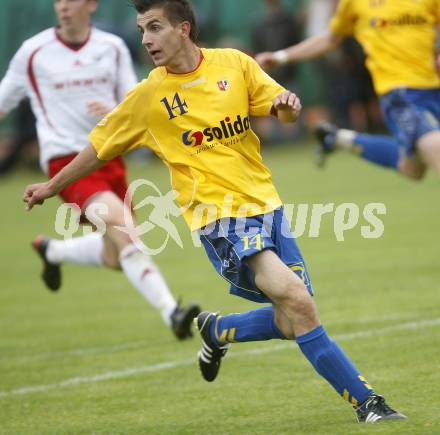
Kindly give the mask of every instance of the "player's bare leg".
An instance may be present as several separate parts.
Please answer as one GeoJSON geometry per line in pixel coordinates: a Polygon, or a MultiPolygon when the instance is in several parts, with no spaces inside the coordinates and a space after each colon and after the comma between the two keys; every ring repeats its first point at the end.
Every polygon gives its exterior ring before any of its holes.
{"type": "Polygon", "coordinates": [[[422,180],[424,177],[429,166],[440,176],[440,131],[432,131],[422,136],[417,142],[415,155],[411,156],[402,155],[399,161],[398,168],[401,174],[409,178],[416,180],[422,180]]]}
{"type": "Polygon", "coordinates": [[[417,148],[421,158],[426,164],[430,167],[440,176],[440,131],[433,131],[422,136],[419,140],[417,144],[417,148]]]}
{"type": "Polygon", "coordinates": [[[398,169],[399,173],[408,178],[415,180],[420,180],[424,178],[427,169],[427,165],[423,161],[418,153],[414,154],[416,155],[410,157],[405,155],[401,155],[398,164],[398,169]]]}
{"type": "Polygon", "coordinates": [[[291,339],[304,334],[315,328],[320,324],[316,308],[314,302],[302,280],[285,265],[272,250],[266,250],[249,258],[248,263],[255,273],[255,280],[257,287],[267,295],[273,302],[275,319],[281,322],[278,327],[285,337],[291,339]]]}

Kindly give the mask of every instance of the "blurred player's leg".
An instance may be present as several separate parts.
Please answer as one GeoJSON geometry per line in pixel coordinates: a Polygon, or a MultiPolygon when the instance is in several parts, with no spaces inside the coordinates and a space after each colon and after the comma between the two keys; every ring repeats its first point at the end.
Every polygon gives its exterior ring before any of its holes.
{"type": "Polygon", "coordinates": [[[352,151],[358,154],[364,159],[381,166],[397,170],[400,155],[399,144],[395,139],[389,136],[379,135],[372,135],[355,133],[353,140],[352,151]]]}
{"type": "Polygon", "coordinates": [[[381,97],[381,105],[386,123],[393,137],[376,135],[360,134],[350,130],[340,129],[326,122],[319,124],[315,132],[320,142],[321,162],[331,152],[337,149],[344,149],[358,154],[363,158],[381,166],[388,167],[398,170],[404,176],[417,180],[424,177],[427,167],[432,167],[436,173],[440,175],[440,111],[438,90],[430,90],[406,89],[402,88],[388,93],[381,97]]]}
{"type": "Polygon", "coordinates": [[[419,153],[417,153],[411,156],[402,155],[399,161],[398,165],[398,169],[401,174],[407,177],[415,180],[419,180],[423,178],[425,174],[427,169],[427,165],[422,159],[419,153]]]}
{"type": "Polygon", "coordinates": [[[398,170],[398,164],[400,155],[398,142],[390,136],[378,135],[361,134],[351,130],[343,129],[339,129],[327,122],[318,124],[315,132],[319,142],[319,155],[322,163],[326,155],[336,150],[342,150],[349,151],[360,156],[362,158],[378,165],[398,170]]]}
{"type": "MultiPolygon", "coordinates": [[[[140,243],[136,244],[135,236],[125,233],[116,227],[126,227],[124,220],[124,204],[120,198],[112,192],[102,192],[94,196],[87,205],[103,204],[108,212],[98,216],[105,223],[106,229],[104,236],[97,232],[84,236],[65,240],[43,239],[39,238],[40,243],[34,242],[34,246],[44,261],[43,280],[51,290],[57,290],[61,285],[60,264],[66,262],[84,265],[103,266],[115,269],[122,269],[131,283],[153,307],[159,311],[165,324],[171,327],[177,338],[182,339],[191,336],[191,320],[199,314],[200,308],[194,304],[182,308],[173,297],[160,271],[148,254],[139,249],[140,243]]],[[[132,215],[129,210],[128,215],[132,215]]]]}
{"type": "Polygon", "coordinates": [[[49,262],[53,264],[60,264],[64,262],[74,263],[84,265],[99,266],[103,266],[103,250],[104,246],[102,233],[94,232],[85,236],[62,240],[50,239],[47,246],[46,257],[49,262]]]}
{"type": "Polygon", "coordinates": [[[90,204],[96,203],[105,204],[108,213],[100,216],[106,225],[105,239],[109,240],[104,244],[104,257],[112,268],[114,265],[109,263],[115,261],[115,247],[118,254],[118,263],[131,283],[153,307],[159,311],[165,323],[172,328],[177,338],[184,339],[191,335],[191,321],[200,311],[199,306],[192,304],[185,308],[180,307],[174,298],[161,273],[149,255],[140,249],[141,244],[136,234],[128,234],[119,228],[129,226],[125,220],[125,216],[131,216],[131,211],[125,210],[125,205],[119,197],[111,192],[104,192],[94,197],[90,204]]]}
{"type": "Polygon", "coordinates": [[[143,252],[134,244],[137,240],[135,234],[128,234],[116,227],[127,227],[129,223],[126,223],[124,219],[125,215],[131,216],[131,212],[124,214],[125,205],[113,192],[103,192],[94,196],[87,207],[89,207],[95,204],[105,205],[104,209],[109,211],[104,214],[98,214],[100,218],[104,221],[106,228],[105,238],[106,240],[104,255],[110,267],[120,266],[129,280],[133,285],[148,301],[152,305],[161,312],[163,320],[170,326],[171,324],[171,315],[177,307],[177,303],[173,297],[161,274],[149,255],[143,252]],[[114,246],[118,255],[118,262],[114,264],[115,256],[115,251],[114,246]]]}
{"type": "Polygon", "coordinates": [[[419,152],[420,156],[426,164],[433,168],[438,175],[440,175],[440,131],[433,131],[422,136],[419,140],[417,144],[417,148],[419,152]]]}

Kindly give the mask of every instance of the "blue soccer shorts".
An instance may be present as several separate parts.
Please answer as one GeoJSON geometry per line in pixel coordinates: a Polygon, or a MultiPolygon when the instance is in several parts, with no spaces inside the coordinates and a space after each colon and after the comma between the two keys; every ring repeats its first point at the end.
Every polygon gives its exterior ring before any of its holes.
{"type": "Polygon", "coordinates": [[[399,88],[389,92],[381,97],[380,101],[386,124],[393,135],[398,141],[400,146],[404,148],[407,155],[409,156],[413,155],[416,143],[422,136],[432,131],[440,130],[440,88],[434,89],[419,89],[399,88]]]}
{"type": "Polygon", "coordinates": [[[267,296],[256,287],[254,274],[245,259],[266,249],[272,249],[288,267],[303,280],[310,294],[313,295],[313,291],[306,266],[303,258],[283,212],[283,208],[281,207],[272,212],[247,218],[223,218],[199,230],[199,236],[210,260],[219,274],[230,283],[230,293],[253,301],[263,303],[272,302],[267,296]]]}

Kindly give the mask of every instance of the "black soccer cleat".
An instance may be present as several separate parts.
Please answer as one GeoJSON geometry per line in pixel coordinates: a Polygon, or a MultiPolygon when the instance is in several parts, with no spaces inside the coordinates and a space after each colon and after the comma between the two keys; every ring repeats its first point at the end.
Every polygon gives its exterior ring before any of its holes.
{"type": "Polygon", "coordinates": [[[61,286],[61,269],[59,264],[55,264],[51,263],[47,260],[46,254],[49,243],[51,239],[42,235],[38,235],[32,243],[32,246],[39,255],[43,262],[43,270],[41,274],[41,278],[50,291],[57,291],[61,286]]]}
{"type": "Polygon", "coordinates": [[[394,410],[386,404],[384,397],[380,395],[372,394],[374,395],[369,396],[367,400],[360,406],[366,410],[362,410],[361,408],[356,409],[357,416],[358,422],[363,423],[374,423],[379,422],[383,420],[400,420],[407,419],[406,416],[394,410]]]}
{"type": "Polygon", "coordinates": [[[221,360],[225,355],[229,347],[229,343],[220,347],[212,342],[210,334],[211,323],[216,321],[216,314],[211,312],[201,312],[198,316],[195,322],[200,333],[202,341],[201,349],[198,354],[198,364],[203,377],[206,381],[211,382],[216,378],[220,368],[221,360]]]}
{"type": "Polygon", "coordinates": [[[320,143],[316,146],[316,162],[318,167],[324,167],[326,159],[329,154],[334,151],[335,147],[335,142],[337,127],[327,121],[321,121],[315,128],[314,133],[320,143]]]}
{"type": "Polygon", "coordinates": [[[185,308],[181,307],[180,302],[174,311],[171,316],[171,328],[177,339],[182,340],[187,338],[192,337],[191,325],[194,318],[196,318],[201,311],[200,307],[196,304],[192,304],[185,308]]]}

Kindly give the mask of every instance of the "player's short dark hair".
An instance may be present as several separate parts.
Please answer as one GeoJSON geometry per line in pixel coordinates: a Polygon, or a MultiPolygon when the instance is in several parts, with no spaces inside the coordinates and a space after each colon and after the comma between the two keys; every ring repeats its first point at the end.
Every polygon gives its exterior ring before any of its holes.
{"type": "Polygon", "coordinates": [[[194,10],[191,4],[188,0],[130,0],[137,12],[142,14],[153,8],[162,8],[164,11],[169,21],[174,25],[185,21],[189,21],[191,28],[189,38],[194,42],[196,42],[198,37],[198,27],[196,21],[194,10]]]}

